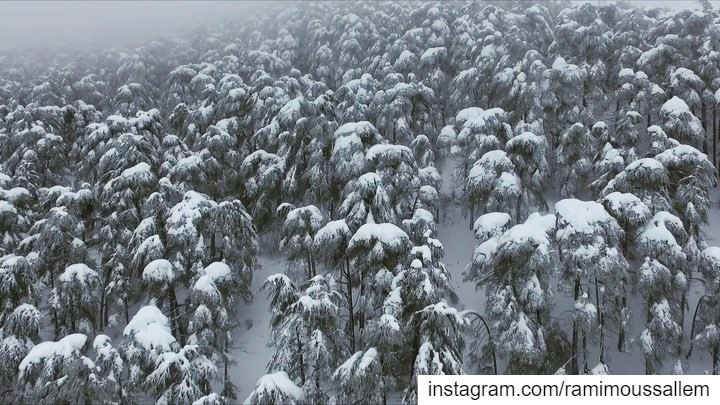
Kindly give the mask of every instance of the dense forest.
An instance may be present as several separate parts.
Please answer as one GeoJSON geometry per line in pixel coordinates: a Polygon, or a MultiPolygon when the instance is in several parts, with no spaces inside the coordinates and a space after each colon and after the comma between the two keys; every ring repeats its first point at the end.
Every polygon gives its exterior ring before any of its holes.
{"type": "Polygon", "coordinates": [[[720,373],[720,246],[716,169],[720,98],[720,11],[702,1],[689,10],[640,9],[623,3],[505,2],[333,2],[274,4],[177,38],[159,39],[136,49],[9,51],[0,53],[0,365],[0,403],[314,404],[415,403],[417,374],[609,374],[618,364],[632,362],[634,373],[720,373]],[[238,366],[234,358],[245,349],[233,337],[249,328],[268,331],[268,355],[238,366]],[[454,271],[444,264],[444,253],[469,235],[475,239],[454,271]],[[270,322],[246,324],[247,310],[261,302],[270,322]],[[259,279],[262,258],[281,255],[281,264],[259,279]],[[464,283],[471,284],[476,301],[460,300],[456,289],[464,283]],[[238,387],[237,374],[252,376],[252,386],[238,387]],[[438,237],[441,226],[451,237],[438,237]]]}

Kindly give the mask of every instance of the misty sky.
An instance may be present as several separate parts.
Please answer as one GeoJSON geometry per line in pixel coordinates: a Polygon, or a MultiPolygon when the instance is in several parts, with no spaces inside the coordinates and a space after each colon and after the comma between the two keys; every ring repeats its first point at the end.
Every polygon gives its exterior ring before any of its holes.
{"type": "Polygon", "coordinates": [[[182,32],[188,32],[207,22],[222,22],[228,19],[236,19],[249,10],[265,6],[257,1],[228,2],[186,1],[179,2],[167,1],[67,1],[10,2],[0,1],[0,49],[13,49],[65,47],[75,48],[97,45],[108,47],[130,45],[141,45],[145,41],[182,32]]]}
{"type": "MultiPolygon", "coordinates": [[[[100,2],[82,1],[54,1],[12,2],[0,1],[0,50],[36,48],[85,48],[89,46],[138,46],[149,40],[165,35],[171,36],[183,32],[188,32],[199,26],[209,22],[220,23],[228,19],[236,19],[249,10],[268,6],[256,1],[226,2],[190,1],[175,2],[171,1],[104,1],[100,2]]],[[[661,1],[632,2],[675,8],[697,8],[697,1],[661,1]]],[[[720,5],[720,1],[712,1],[716,6],[720,5]]],[[[600,0],[591,0],[593,4],[600,0]]]]}

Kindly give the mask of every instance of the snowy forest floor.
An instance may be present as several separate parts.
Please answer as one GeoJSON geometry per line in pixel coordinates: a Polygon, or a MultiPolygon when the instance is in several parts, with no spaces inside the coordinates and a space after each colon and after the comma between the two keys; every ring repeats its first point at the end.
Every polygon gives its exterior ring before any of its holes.
{"type": "MultiPolygon", "coordinates": [[[[259,256],[260,270],[255,273],[253,281],[254,298],[252,302],[238,304],[239,324],[234,333],[233,358],[235,362],[231,367],[231,380],[237,385],[240,399],[245,398],[254,387],[257,380],[266,372],[265,368],[272,353],[273,349],[267,345],[270,340],[270,304],[265,294],[260,288],[265,279],[272,274],[285,272],[288,263],[281,251],[273,254],[264,253],[259,256]]],[[[458,297],[457,309],[470,309],[485,313],[485,290],[477,290],[472,283],[463,281],[463,273],[470,261],[477,242],[470,227],[467,207],[456,198],[443,208],[438,219],[438,237],[445,247],[444,263],[452,277],[454,287],[458,297]]],[[[606,343],[609,347],[607,355],[611,374],[644,374],[644,357],[635,340],[645,327],[644,312],[641,297],[636,293],[630,296],[630,307],[632,318],[628,351],[621,353],[616,350],[617,335],[609,331],[606,343]]],[[[716,205],[709,213],[709,221],[704,230],[705,240],[709,245],[720,246],[720,191],[716,188],[710,196],[716,205]]],[[[710,367],[710,359],[701,351],[696,350],[683,366],[687,374],[705,374],[710,367]]],[[[692,318],[692,312],[703,293],[703,285],[696,279],[692,279],[685,319],[685,335],[689,334],[692,318]]],[[[447,161],[439,168],[443,178],[442,194],[448,197],[462,195],[458,185],[453,184],[450,174],[454,162],[447,161]]],[[[553,313],[553,320],[560,322],[567,334],[571,332],[571,320],[568,313],[553,313]]],[[[571,296],[561,291],[555,297],[558,309],[571,307],[571,296]]],[[[671,373],[673,365],[668,361],[662,373],[671,373]]],[[[547,201],[550,208],[554,207],[554,201],[547,201]]],[[[590,353],[590,358],[597,358],[597,353],[590,353]]],[[[593,345],[588,349],[597,350],[598,345],[593,345]]],[[[504,368],[501,361],[499,368],[501,373],[504,368]]],[[[684,347],[684,353],[690,348],[684,347]]]]}

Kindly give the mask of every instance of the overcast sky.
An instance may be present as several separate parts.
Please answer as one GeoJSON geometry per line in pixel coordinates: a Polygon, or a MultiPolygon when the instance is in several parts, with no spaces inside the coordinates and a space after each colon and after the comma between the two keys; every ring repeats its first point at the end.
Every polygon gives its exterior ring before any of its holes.
{"type": "Polygon", "coordinates": [[[0,49],[14,49],[57,47],[85,47],[98,44],[107,47],[129,45],[140,45],[143,41],[181,32],[188,32],[207,22],[222,22],[228,19],[235,19],[251,9],[265,6],[255,1],[230,2],[184,1],[34,1],[25,2],[11,1],[0,1],[0,49]]]}
{"type": "MultiPolygon", "coordinates": [[[[81,48],[96,45],[107,47],[140,45],[145,41],[157,38],[163,35],[173,35],[179,32],[188,32],[207,22],[222,22],[228,19],[234,19],[254,8],[268,6],[256,1],[229,2],[189,1],[34,1],[28,2],[0,1],[0,50],[15,49],[62,47],[81,48]]],[[[697,1],[684,1],[632,1],[637,4],[665,6],[678,9],[685,8],[697,9],[697,1]]],[[[712,2],[718,7],[720,0],[712,2]]],[[[591,0],[593,4],[600,0],[591,0]]]]}

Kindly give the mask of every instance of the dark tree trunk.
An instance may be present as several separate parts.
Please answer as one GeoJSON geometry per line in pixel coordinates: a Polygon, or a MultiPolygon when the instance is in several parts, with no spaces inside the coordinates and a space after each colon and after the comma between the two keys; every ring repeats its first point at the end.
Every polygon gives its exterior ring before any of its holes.
{"type": "Polygon", "coordinates": [[[352,287],[351,278],[349,258],[345,258],[345,271],[346,287],[346,291],[348,306],[349,322],[348,329],[349,337],[350,335],[351,352],[355,353],[356,348],[355,339],[354,326],[355,328],[354,313],[354,307],[352,287]]]}
{"type": "MultiPolygon", "coordinates": [[[[570,374],[575,375],[579,374],[578,365],[578,357],[579,333],[577,322],[573,319],[572,328],[571,357],[572,359],[570,366],[570,374]]],[[[580,280],[576,278],[574,286],[574,301],[577,301],[580,295],[580,280]]]]}
{"type": "Polygon", "coordinates": [[[588,361],[587,339],[586,333],[585,330],[582,334],[582,341],[583,363],[583,373],[587,374],[589,370],[588,361]]]}
{"type": "MultiPolygon", "coordinates": [[[[684,325],[684,321],[686,309],[688,305],[687,300],[687,289],[682,294],[680,306],[681,306],[680,320],[681,336],[683,336],[685,328],[684,325]]],[[[679,339],[677,346],[677,354],[681,356],[682,350],[682,339],[679,339]]]]}
{"type": "MultiPolygon", "coordinates": [[[[364,310],[362,307],[359,312],[359,328],[362,333],[364,326],[365,315],[364,310]]],[[[365,292],[364,284],[365,274],[364,276],[364,271],[361,272],[360,287],[360,297],[364,297],[364,290],[365,292]]]]}
{"type": "Polygon", "coordinates": [[[105,295],[104,293],[100,295],[99,316],[99,321],[98,326],[99,324],[99,329],[102,329],[104,324],[104,317],[105,311],[104,313],[105,301],[105,295]]]}
{"type": "Polygon", "coordinates": [[[124,312],[126,321],[126,325],[129,324],[129,304],[126,296],[123,298],[124,306],[124,312]]]}
{"type": "Polygon", "coordinates": [[[703,145],[703,152],[707,154],[709,153],[710,147],[710,143],[708,137],[708,133],[707,116],[706,107],[704,101],[703,101],[701,105],[701,109],[702,109],[701,113],[702,117],[701,116],[702,122],[702,126],[705,135],[703,145]]]}
{"type": "Polygon", "coordinates": [[[57,313],[57,311],[54,307],[52,310],[53,314],[54,330],[55,334],[55,338],[58,338],[59,336],[59,321],[57,313]]]}
{"type": "Polygon", "coordinates": [[[717,111],[717,105],[713,103],[713,123],[712,138],[713,150],[712,163],[717,166],[717,162],[716,160],[717,154],[717,134],[718,130],[717,111]]]}
{"type": "Polygon", "coordinates": [[[299,332],[296,332],[297,349],[300,357],[299,358],[299,369],[301,382],[301,386],[304,385],[305,381],[304,359],[303,354],[302,345],[299,332]]]}
{"type": "Polygon", "coordinates": [[[604,363],[604,350],[605,346],[604,343],[604,306],[601,306],[599,287],[598,281],[596,276],[595,280],[595,284],[596,306],[598,315],[599,329],[600,348],[599,349],[599,358],[600,362],[604,363]]]}
{"type": "MultiPolygon", "coordinates": [[[[706,297],[707,296],[701,296],[696,305],[696,308],[694,312],[693,318],[691,323],[691,327],[690,336],[693,337],[695,336],[695,327],[699,313],[699,310],[701,305],[706,297]]],[[[690,339],[690,347],[688,352],[685,358],[689,358],[692,354],[694,346],[693,347],[694,339],[690,339]]]]}
{"type": "Polygon", "coordinates": [[[170,301],[172,315],[172,319],[171,324],[173,327],[173,333],[176,337],[176,339],[180,342],[181,346],[185,346],[185,336],[183,328],[182,323],[180,319],[179,307],[174,287],[170,286],[169,289],[168,297],[170,301]]]}
{"type": "Polygon", "coordinates": [[[472,199],[470,202],[469,222],[469,229],[473,229],[474,222],[475,218],[475,203],[472,199]]]}
{"type": "MultiPolygon", "coordinates": [[[[618,336],[618,343],[617,347],[619,352],[625,352],[626,348],[626,332],[625,327],[622,319],[621,321],[618,336]]],[[[626,291],[624,291],[623,294],[624,295],[621,300],[621,308],[625,309],[626,301],[626,291]]]]}
{"type": "Polygon", "coordinates": [[[229,373],[228,355],[230,347],[229,346],[229,338],[228,340],[226,336],[223,356],[224,378],[224,387],[228,387],[230,382],[229,376],[228,371],[229,373]]]}

